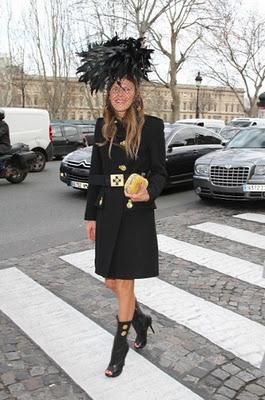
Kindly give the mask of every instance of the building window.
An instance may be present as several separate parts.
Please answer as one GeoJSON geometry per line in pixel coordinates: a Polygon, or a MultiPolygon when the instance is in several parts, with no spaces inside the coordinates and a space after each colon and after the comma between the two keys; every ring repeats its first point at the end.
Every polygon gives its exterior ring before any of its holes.
{"type": "Polygon", "coordinates": [[[34,96],[34,105],[38,105],[38,96],[34,96]]]}
{"type": "Polygon", "coordinates": [[[79,120],[83,120],[83,112],[80,112],[79,116],[79,120]]]}
{"type": "Polygon", "coordinates": [[[70,119],[75,120],[75,112],[71,112],[70,115],[70,119]]]}
{"type": "Polygon", "coordinates": [[[225,104],[225,112],[228,112],[228,104],[225,104]]]}
{"type": "Polygon", "coordinates": [[[215,102],[214,106],[214,110],[216,113],[217,109],[217,104],[215,102]]]}
{"type": "Polygon", "coordinates": [[[164,121],[167,121],[167,114],[164,114],[164,119],[163,117],[164,121]]]}
{"type": "Polygon", "coordinates": [[[184,119],[186,119],[186,115],[184,113],[183,118],[184,119]]]}
{"type": "Polygon", "coordinates": [[[91,113],[89,112],[87,112],[87,119],[89,120],[91,117],[91,113]]]}
{"type": "Polygon", "coordinates": [[[183,105],[183,110],[186,110],[186,102],[184,102],[183,105]]]}
{"type": "Polygon", "coordinates": [[[235,105],[231,104],[231,112],[234,112],[234,106],[235,105]]]}
{"type": "Polygon", "coordinates": [[[168,105],[167,106],[167,101],[165,99],[164,104],[164,108],[167,109],[168,105]]]}
{"type": "Polygon", "coordinates": [[[237,111],[239,114],[240,110],[240,104],[237,104],[237,111]]]}
{"type": "Polygon", "coordinates": [[[194,118],[193,117],[192,113],[191,115],[190,113],[190,119],[194,118]]]}

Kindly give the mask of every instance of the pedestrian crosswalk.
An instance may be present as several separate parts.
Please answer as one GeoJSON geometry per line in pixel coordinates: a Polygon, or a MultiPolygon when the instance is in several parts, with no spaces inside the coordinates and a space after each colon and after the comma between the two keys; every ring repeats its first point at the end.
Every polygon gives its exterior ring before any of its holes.
{"type": "MultiPolygon", "coordinates": [[[[132,400],[202,400],[210,398],[200,394],[200,390],[190,389],[183,381],[179,381],[178,376],[171,376],[145,357],[138,354],[134,351],[130,351],[126,360],[126,371],[117,380],[111,380],[105,377],[103,372],[109,360],[112,339],[112,335],[105,329],[31,278],[17,268],[13,267],[0,270],[0,309],[18,326],[93,399],[132,400]]],[[[181,289],[177,285],[159,278],[137,280],[136,293],[138,300],[154,312],[188,329],[192,332],[233,355],[247,364],[259,368],[265,376],[265,325],[226,308],[181,289]]],[[[176,258],[219,273],[246,283],[251,288],[255,286],[265,289],[264,265],[249,261],[247,257],[234,257],[228,254],[207,248],[207,242],[199,245],[176,239],[161,233],[158,237],[159,250],[176,258]]],[[[216,236],[221,240],[245,244],[261,252],[260,261],[265,247],[265,235],[254,233],[257,222],[261,227],[265,220],[265,214],[257,213],[234,214],[238,221],[242,221],[242,229],[230,226],[229,219],[221,224],[211,221],[188,226],[187,231],[195,230],[216,236]],[[246,224],[253,224],[250,232],[246,228],[246,224]]],[[[81,252],[69,254],[60,257],[65,263],[84,272],[87,276],[103,281],[94,271],[94,249],[81,252]]]]}
{"type": "Polygon", "coordinates": [[[259,248],[265,250],[265,236],[242,229],[236,228],[230,226],[209,222],[204,223],[191,226],[192,229],[196,229],[200,231],[221,237],[227,239],[240,243],[251,246],[259,248]]]}

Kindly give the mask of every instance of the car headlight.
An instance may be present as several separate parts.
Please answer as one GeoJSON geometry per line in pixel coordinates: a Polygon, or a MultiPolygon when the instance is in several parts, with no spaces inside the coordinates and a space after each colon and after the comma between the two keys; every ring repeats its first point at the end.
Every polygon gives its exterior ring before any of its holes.
{"type": "Polygon", "coordinates": [[[265,175],[265,165],[259,165],[255,167],[255,174],[258,175],[265,175]]]}
{"type": "Polygon", "coordinates": [[[210,175],[209,174],[209,165],[203,164],[198,164],[195,166],[195,170],[196,174],[206,176],[210,175]]]}

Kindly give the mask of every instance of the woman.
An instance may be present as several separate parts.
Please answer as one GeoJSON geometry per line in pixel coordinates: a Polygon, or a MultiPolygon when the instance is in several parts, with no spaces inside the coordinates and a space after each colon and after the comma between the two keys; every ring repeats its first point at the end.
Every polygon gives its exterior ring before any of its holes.
{"type": "Polygon", "coordinates": [[[122,77],[111,82],[107,89],[106,103],[104,111],[104,117],[97,120],[95,132],[95,142],[92,153],[85,219],[88,239],[95,240],[95,263],[96,273],[104,277],[107,287],[111,289],[117,297],[118,303],[117,330],[114,340],[110,362],[104,374],[108,377],[115,377],[121,374],[129,347],[127,337],[131,323],[136,331],[137,336],[134,345],[136,349],[144,348],[147,341],[147,332],[152,322],[151,317],[142,312],[136,300],[134,292],[134,280],[143,278],[154,277],[158,275],[158,251],[154,215],[155,204],[154,200],[162,190],[166,179],[165,158],[165,145],[162,119],[144,115],[143,103],[140,95],[138,82],[133,74],[128,73],[122,77]],[[147,178],[149,183],[147,188],[143,185],[138,193],[133,195],[124,192],[124,183],[131,173],[137,173],[147,178]]]}

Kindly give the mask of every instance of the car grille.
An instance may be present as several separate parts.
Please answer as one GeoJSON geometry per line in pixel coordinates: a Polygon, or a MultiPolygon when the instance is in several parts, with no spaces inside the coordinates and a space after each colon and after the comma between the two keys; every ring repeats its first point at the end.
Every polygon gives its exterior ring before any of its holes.
{"type": "Polygon", "coordinates": [[[88,181],[88,176],[83,176],[71,174],[68,174],[67,177],[70,181],[85,182],[87,183],[88,181]]]}
{"type": "Polygon", "coordinates": [[[250,167],[235,167],[215,166],[211,166],[210,173],[211,184],[222,187],[239,187],[246,183],[249,175],[250,167]]]}
{"type": "Polygon", "coordinates": [[[75,167],[83,169],[90,169],[91,164],[88,161],[84,160],[82,161],[66,161],[65,164],[71,167],[75,167]]]}

